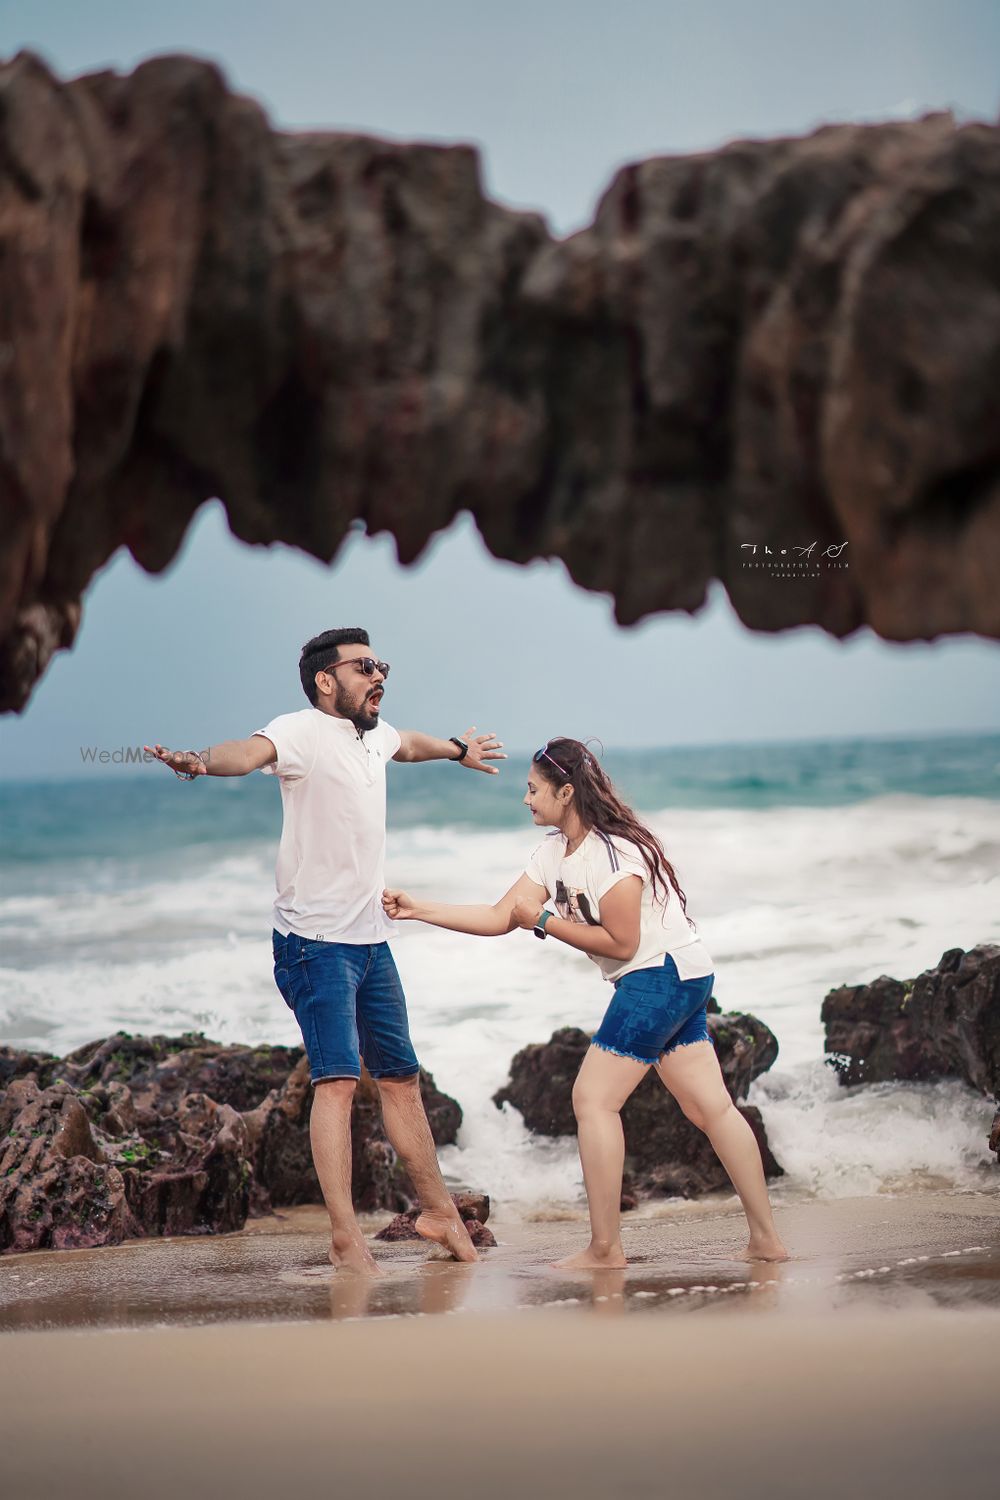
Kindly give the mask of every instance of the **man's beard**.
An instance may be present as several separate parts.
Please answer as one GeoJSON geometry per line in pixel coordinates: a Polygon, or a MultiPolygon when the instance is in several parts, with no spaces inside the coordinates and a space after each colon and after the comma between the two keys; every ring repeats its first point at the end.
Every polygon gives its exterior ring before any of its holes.
{"type": "Polygon", "coordinates": [[[337,712],[351,721],[360,732],[364,732],[374,729],[379,724],[379,715],[371,711],[367,695],[360,706],[355,706],[344,689],[338,688],[335,704],[337,712]]]}

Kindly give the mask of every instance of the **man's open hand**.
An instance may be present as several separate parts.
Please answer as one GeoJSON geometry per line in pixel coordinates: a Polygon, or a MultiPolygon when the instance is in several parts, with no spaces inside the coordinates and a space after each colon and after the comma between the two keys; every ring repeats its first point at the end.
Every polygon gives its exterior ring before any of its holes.
{"type": "Polygon", "coordinates": [[[196,751],[173,751],[159,744],[152,746],[144,746],[143,748],[165,764],[182,780],[193,780],[198,776],[208,774],[208,767],[201,754],[196,751]]]}
{"type": "Polygon", "coordinates": [[[502,748],[502,744],[493,732],[477,734],[474,724],[461,737],[468,745],[468,751],[460,764],[466,768],[492,774],[498,774],[498,768],[486,763],[495,760],[502,760],[507,758],[502,748]]]}

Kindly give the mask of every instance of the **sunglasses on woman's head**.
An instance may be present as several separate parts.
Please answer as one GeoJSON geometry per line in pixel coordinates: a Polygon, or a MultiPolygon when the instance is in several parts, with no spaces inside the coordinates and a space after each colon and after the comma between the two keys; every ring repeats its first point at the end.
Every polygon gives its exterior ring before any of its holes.
{"type": "Polygon", "coordinates": [[[371,677],[377,669],[383,678],[387,678],[390,671],[390,665],[386,662],[369,657],[362,657],[335,661],[322,670],[329,673],[339,666],[348,665],[353,665],[359,668],[366,677],[371,677]]]}
{"type": "Polygon", "coordinates": [[[563,775],[569,779],[570,775],[549,753],[546,745],[534,753],[533,760],[537,762],[543,758],[547,758],[554,767],[563,775]]]}

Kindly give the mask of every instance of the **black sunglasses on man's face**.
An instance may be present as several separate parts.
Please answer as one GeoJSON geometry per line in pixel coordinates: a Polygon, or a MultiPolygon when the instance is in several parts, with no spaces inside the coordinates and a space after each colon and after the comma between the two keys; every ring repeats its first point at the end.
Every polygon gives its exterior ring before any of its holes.
{"type": "Polygon", "coordinates": [[[367,677],[371,677],[377,669],[383,678],[387,678],[390,671],[390,665],[386,662],[369,657],[351,658],[335,661],[322,670],[328,673],[343,665],[355,665],[367,677]]]}

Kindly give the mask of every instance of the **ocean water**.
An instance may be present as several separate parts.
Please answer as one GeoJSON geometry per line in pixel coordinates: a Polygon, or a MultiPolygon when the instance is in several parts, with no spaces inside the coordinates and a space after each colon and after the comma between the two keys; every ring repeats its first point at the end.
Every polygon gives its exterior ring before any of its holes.
{"type": "MultiPolygon", "coordinates": [[[[986,1148],[993,1103],[960,1083],[841,1088],[824,1058],[820,1006],[830,988],[887,974],[906,979],[935,964],[946,949],[1000,941],[1000,734],[916,739],[853,740],[608,753],[604,761],[625,795],[662,837],[716,969],[716,998],[724,1009],[752,1011],[773,1029],[781,1046],[778,1061],[750,1090],[785,1171],[771,1197],[897,1192],[921,1184],[972,1190],[997,1184],[995,1159],[986,1148]]],[[[272,777],[180,782],[156,764],[72,781],[0,783],[0,1041],[61,1053],[116,1030],[175,1033],[194,1028],[222,1041],[299,1043],[298,1029],[272,982],[269,917],[281,798],[272,777]]],[[[448,1176],[531,1208],[578,1200],[582,1189],[574,1142],[530,1138],[516,1112],[491,1104],[516,1050],[564,1025],[596,1026],[611,993],[594,964],[557,943],[540,944],[526,933],[486,941],[404,923],[393,947],[407,990],[417,1055],[466,1112],[459,1144],[443,1153],[448,1176]]],[[[444,765],[390,767],[388,881],[452,902],[493,900],[516,878],[538,836],[521,804],[527,762],[512,759],[498,778],[479,777],[444,765]]]]}

